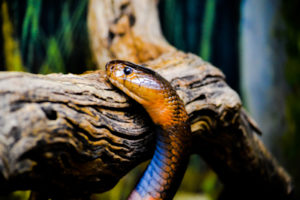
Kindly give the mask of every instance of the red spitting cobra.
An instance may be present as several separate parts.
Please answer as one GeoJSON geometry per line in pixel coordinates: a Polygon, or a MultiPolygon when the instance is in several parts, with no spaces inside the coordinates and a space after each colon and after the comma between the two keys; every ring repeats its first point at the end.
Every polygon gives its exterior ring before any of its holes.
{"type": "Polygon", "coordinates": [[[142,66],[125,61],[117,60],[113,60],[106,64],[106,69],[107,77],[111,83],[143,106],[150,116],[157,128],[155,152],[151,161],[139,182],[128,198],[131,200],[151,200],[172,199],[176,192],[180,184],[186,169],[189,159],[191,139],[191,134],[190,125],[188,121],[188,116],[182,101],[177,94],[168,81],[155,72],[142,66]]]}

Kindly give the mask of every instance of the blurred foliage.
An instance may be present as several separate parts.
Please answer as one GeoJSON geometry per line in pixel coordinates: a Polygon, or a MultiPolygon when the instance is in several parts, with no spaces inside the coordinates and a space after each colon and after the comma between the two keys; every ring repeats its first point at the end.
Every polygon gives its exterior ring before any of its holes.
{"type": "Polygon", "coordinates": [[[2,34],[4,39],[0,41],[4,46],[2,55],[5,59],[5,63],[0,63],[4,65],[6,70],[19,70],[37,73],[68,72],[77,73],[81,73],[87,70],[95,69],[95,65],[92,58],[89,46],[86,17],[87,13],[87,6],[88,0],[78,1],[80,0],[66,0],[58,2],[54,1],[26,0],[27,1],[9,0],[3,0],[2,5],[2,34]]]}
{"type": "Polygon", "coordinates": [[[30,198],[30,194],[31,192],[29,191],[18,191],[14,192],[8,195],[4,196],[0,196],[0,200],[28,200],[29,196],[30,198]]]}
{"type": "Polygon", "coordinates": [[[238,42],[239,34],[240,6],[241,0],[233,0],[229,3],[225,0],[162,0],[159,5],[160,17],[163,34],[169,42],[177,48],[186,52],[191,52],[200,56],[205,60],[209,61],[223,71],[226,76],[227,82],[232,88],[238,92],[240,91],[239,84],[239,57],[238,50],[239,46],[238,42]]]}
{"type": "Polygon", "coordinates": [[[205,60],[210,60],[211,46],[210,42],[211,44],[212,33],[213,29],[216,5],[216,0],[209,0],[211,1],[207,1],[204,11],[203,33],[200,45],[200,50],[199,55],[205,60]]]}
{"type": "Polygon", "coordinates": [[[285,154],[285,158],[288,166],[288,170],[291,174],[295,183],[295,198],[300,200],[300,162],[298,162],[300,157],[300,29],[299,16],[300,0],[287,0],[282,2],[281,11],[285,25],[283,35],[282,35],[285,40],[287,59],[285,69],[286,80],[288,84],[289,88],[288,94],[286,100],[286,108],[287,130],[283,137],[282,143],[285,154]]]}
{"type": "Polygon", "coordinates": [[[134,169],[129,173],[123,177],[113,189],[107,192],[99,194],[95,194],[92,196],[92,200],[114,200],[121,199],[119,200],[125,199],[127,198],[132,190],[136,184],[138,180],[138,179],[142,174],[144,170],[149,163],[149,161],[143,163],[134,169]]]}
{"type": "Polygon", "coordinates": [[[21,43],[21,47],[23,54],[24,61],[25,59],[29,65],[27,65],[28,71],[32,71],[32,65],[34,61],[35,57],[35,49],[37,49],[41,48],[40,45],[40,40],[39,42],[40,36],[39,34],[40,30],[39,23],[40,17],[40,13],[42,1],[36,0],[28,0],[27,3],[27,8],[26,10],[22,28],[21,43]]]}
{"type": "Polygon", "coordinates": [[[13,31],[13,26],[11,20],[9,16],[7,3],[3,0],[1,7],[2,21],[2,25],[3,45],[5,61],[5,66],[7,66],[7,70],[12,71],[24,71],[24,67],[23,67],[21,55],[18,42],[15,38],[14,40],[13,31]]]}
{"type": "Polygon", "coordinates": [[[221,191],[222,187],[220,181],[219,181],[217,176],[205,163],[199,156],[200,155],[195,155],[191,156],[190,162],[181,185],[179,189],[179,192],[184,193],[190,196],[195,196],[207,199],[217,199],[218,195],[221,191]]]}

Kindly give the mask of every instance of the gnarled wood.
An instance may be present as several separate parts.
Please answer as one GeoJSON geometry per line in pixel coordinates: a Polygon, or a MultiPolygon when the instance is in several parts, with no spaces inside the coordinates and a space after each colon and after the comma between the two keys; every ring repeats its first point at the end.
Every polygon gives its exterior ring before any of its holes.
{"type": "Polygon", "coordinates": [[[90,35],[91,45],[98,67],[104,69],[105,63],[114,58],[122,59],[137,63],[145,62],[156,58],[162,54],[172,51],[175,51],[174,47],[168,44],[162,35],[158,18],[157,7],[158,0],[147,0],[143,1],[137,0],[90,0],[88,16],[88,23],[90,35]]]}
{"type": "MultiPolygon", "coordinates": [[[[0,192],[4,193],[18,189],[30,189],[41,192],[54,198],[65,196],[81,197],[92,193],[106,191],[113,187],[119,179],[137,165],[150,158],[154,148],[152,123],[145,111],[137,104],[112,87],[105,79],[103,70],[80,75],[66,74],[35,75],[26,73],[6,72],[0,73],[0,192]]],[[[195,153],[200,154],[217,173],[226,189],[222,197],[231,199],[264,198],[287,199],[292,190],[290,177],[276,162],[264,147],[258,137],[259,130],[254,122],[243,110],[239,96],[226,83],[221,71],[196,56],[177,51],[164,40],[160,33],[155,0],[134,0],[130,1],[118,0],[91,0],[89,7],[89,24],[93,49],[100,69],[106,61],[115,58],[120,58],[140,63],[144,62],[171,82],[184,102],[191,121],[195,153]]]]}

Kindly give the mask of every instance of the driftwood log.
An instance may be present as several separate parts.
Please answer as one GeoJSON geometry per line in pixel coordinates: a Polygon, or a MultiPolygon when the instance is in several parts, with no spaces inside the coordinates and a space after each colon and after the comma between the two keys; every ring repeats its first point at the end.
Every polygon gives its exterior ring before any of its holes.
{"type": "MultiPolygon", "coordinates": [[[[73,197],[86,198],[91,194],[109,190],[127,173],[141,162],[151,158],[154,148],[154,138],[153,125],[143,108],[115,89],[106,81],[104,72],[100,70],[79,75],[65,74],[34,75],[29,73],[7,72],[0,72],[0,193],[4,194],[15,190],[30,189],[54,199],[64,199],[73,197]]],[[[145,63],[170,81],[184,102],[189,115],[194,139],[193,152],[200,155],[215,171],[224,185],[224,190],[219,199],[287,199],[291,196],[292,186],[290,177],[265,148],[259,138],[260,132],[255,123],[243,109],[239,96],[226,83],[222,72],[197,56],[180,52],[168,44],[161,35],[156,7],[157,0],[132,1],[90,0],[89,7],[89,25],[92,50],[100,69],[108,60],[116,58],[128,60],[138,63],[145,63]]]]}

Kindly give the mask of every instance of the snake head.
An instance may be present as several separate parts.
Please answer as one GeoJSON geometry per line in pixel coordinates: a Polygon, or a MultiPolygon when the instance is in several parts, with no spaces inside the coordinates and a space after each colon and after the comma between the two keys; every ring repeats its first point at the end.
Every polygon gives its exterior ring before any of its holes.
{"type": "MultiPolygon", "coordinates": [[[[139,103],[145,108],[155,124],[167,126],[174,122],[176,119],[186,115],[182,102],[168,81],[155,72],[143,66],[137,65],[130,62],[119,60],[114,60],[106,63],[106,72],[108,80],[116,87],[123,91],[126,94],[139,103]]],[[[184,120],[187,118],[185,116],[184,120]]]]}
{"type": "Polygon", "coordinates": [[[106,73],[109,80],[113,85],[121,90],[126,94],[144,106],[155,103],[157,100],[161,99],[162,94],[161,90],[165,88],[165,85],[161,82],[167,82],[155,72],[149,69],[139,65],[134,64],[130,62],[119,60],[114,60],[106,63],[106,73]]]}

